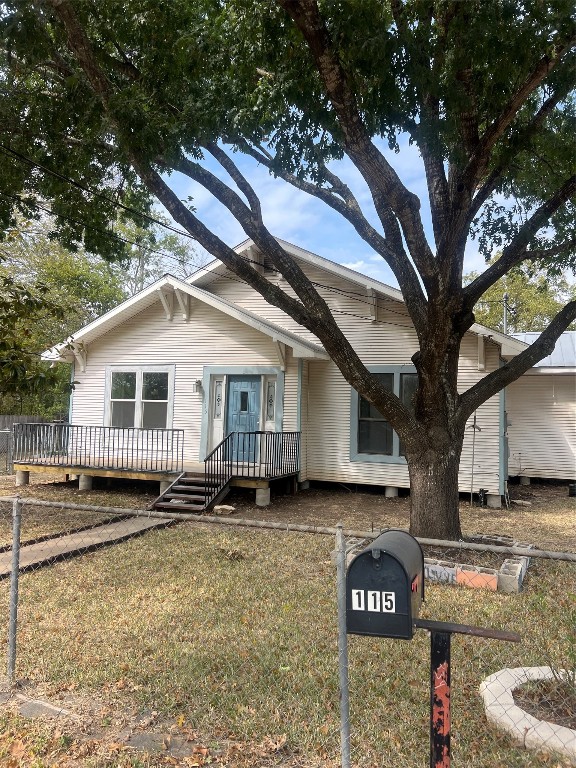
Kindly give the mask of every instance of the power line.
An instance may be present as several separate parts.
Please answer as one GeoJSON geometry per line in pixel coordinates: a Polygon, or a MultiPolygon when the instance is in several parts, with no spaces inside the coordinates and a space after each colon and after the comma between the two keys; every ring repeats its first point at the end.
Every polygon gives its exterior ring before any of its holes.
{"type": "Polygon", "coordinates": [[[127,212],[134,214],[150,222],[163,227],[175,233],[190,239],[197,240],[188,232],[177,228],[163,222],[150,215],[114,200],[99,192],[94,191],[72,178],[56,171],[18,152],[10,147],[0,143],[0,150],[4,150],[3,154],[40,169],[53,176],[91,195],[127,212]]]}
{"type": "MultiPolygon", "coordinates": [[[[16,195],[10,195],[0,192],[0,196],[5,198],[19,201],[28,206],[30,206],[47,213],[52,216],[57,216],[66,221],[79,224],[85,228],[105,235],[110,238],[126,244],[133,245],[145,252],[159,255],[166,259],[173,260],[182,265],[182,260],[175,256],[160,250],[148,247],[110,231],[99,228],[87,223],[83,220],[62,214],[55,214],[51,209],[36,202],[28,201],[16,195]]],[[[198,266],[196,263],[192,266],[198,266]]]]}
{"type": "MultiPolygon", "coordinates": [[[[192,235],[184,230],[180,230],[157,219],[111,199],[100,193],[91,190],[70,177],[63,175],[1,143],[0,150],[4,150],[4,154],[12,159],[16,159],[38,168],[92,195],[126,211],[141,216],[147,220],[178,234],[196,240],[192,235]]],[[[358,301],[371,305],[371,301],[365,298],[361,292],[341,289],[310,281],[314,287],[319,287],[344,296],[357,297],[358,301]]],[[[261,266],[259,262],[245,258],[248,263],[261,266]]],[[[390,313],[405,316],[400,312],[389,308],[390,313]]],[[[187,276],[191,277],[203,268],[199,267],[196,271],[187,276]]],[[[280,270],[273,266],[272,271],[281,274],[280,270]]],[[[81,221],[75,221],[89,228],[90,226],[81,221]]],[[[178,261],[176,257],[168,256],[168,258],[172,258],[178,261]]],[[[67,217],[57,214],[65,219],[67,217]]]]}

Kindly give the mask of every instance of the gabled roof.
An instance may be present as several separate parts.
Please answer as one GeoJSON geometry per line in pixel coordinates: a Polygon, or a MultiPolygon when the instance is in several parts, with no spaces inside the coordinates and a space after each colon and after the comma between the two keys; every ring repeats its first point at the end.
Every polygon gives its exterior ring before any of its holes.
{"type": "Polygon", "coordinates": [[[179,308],[185,316],[188,311],[184,297],[192,297],[257,330],[292,349],[296,357],[311,358],[328,360],[329,356],[319,343],[310,342],[289,331],[196,286],[169,275],[163,277],[136,295],[131,297],[107,313],[81,329],[66,340],[43,353],[41,358],[48,361],[58,361],[73,360],[80,350],[101,336],[161,299],[165,312],[177,314],[179,308]],[[175,297],[174,306],[169,306],[168,296],[175,297]]]}
{"type": "MultiPolygon", "coordinates": [[[[576,368],[576,331],[565,331],[558,339],[552,354],[541,360],[534,368],[559,369],[576,368]]],[[[515,338],[527,344],[532,344],[540,336],[540,332],[525,332],[512,334],[515,338]]]]}
{"type": "MultiPolygon", "coordinates": [[[[294,245],[277,237],[277,242],[291,255],[307,264],[315,266],[337,276],[399,302],[404,303],[401,291],[373,278],[364,275],[349,268],[294,245]]],[[[501,348],[502,357],[512,357],[523,351],[529,345],[522,341],[477,323],[471,326],[470,331],[486,338],[494,340],[501,348]]],[[[219,276],[224,274],[227,270],[224,264],[218,260],[214,260],[185,280],[191,284],[198,285],[207,285],[219,276]]],[[[240,254],[246,252],[255,247],[253,239],[247,239],[233,249],[240,254]]]]}
{"type": "MultiPolygon", "coordinates": [[[[277,242],[292,256],[303,261],[308,264],[313,265],[365,288],[371,288],[382,294],[398,301],[403,301],[401,291],[377,280],[299,247],[277,237],[277,242]]],[[[219,260],[214,260],[204,267],[199,269],[191,276],[186,281],[196,285],[205,285],[228,270],[219,260]]],[[[240,254],[256,247],[252,239],[248,239],[234,247],[234,251],[240,254]]]]}

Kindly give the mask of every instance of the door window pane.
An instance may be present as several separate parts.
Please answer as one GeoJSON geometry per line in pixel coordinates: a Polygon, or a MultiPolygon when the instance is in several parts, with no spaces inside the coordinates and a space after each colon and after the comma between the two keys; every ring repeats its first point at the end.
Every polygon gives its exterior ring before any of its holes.
{"type": "Polygon", "coordinates": [[[275,382],[269,381],[267,384],[266,407],[266,421],[273,421],[275,416],[275,382]]]}
{"type": "Polygon", "coordinates": [[[248,392],[244,391],[240,391],[240,412],[247,412],[248,410],[248,392]]]}

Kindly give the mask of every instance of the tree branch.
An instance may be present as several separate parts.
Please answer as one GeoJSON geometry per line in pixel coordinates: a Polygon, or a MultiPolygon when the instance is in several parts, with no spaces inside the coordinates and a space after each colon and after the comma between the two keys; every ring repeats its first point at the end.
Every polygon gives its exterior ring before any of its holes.
{"type": "Polygon", "coordinates": [[[407,190],[394,170],[372,142],[363,122],[357,103],[341,63],[333,48],[330,36],[315,0],[277,0],[296,24],[307,44],[339,123],[346,152],[364,178],[372,194],[376,210],[385,228],[390,226],[388,209],[392,210],[400,223],[409,252],[429,292],[433,292],[436,288],[432,266],[434,258],[426,238],[420,214],[420,202],[416,196],[407,190]],[[386,209],[381,205],[386,200],[386,209]]]}
{"type": "Polygon", "coordinates": [[[469,215],[468,225],[478,213],[481,207],[494,190],[499,179],[508,168],[515,157],[521,152],[527,149],[531,140],[562,99],[566,96],[570,89],[568,85],[564,88],[556,90],[541,106],[528,125],[517,135],[507,142],[502,151],[503,160],[493,169],[480,186],[473,200],[469,215]]]}
{"type": "Polygon", "coordinates": [[[505,247],[500,258],[463,289],[463,295],[468,306],[472,307],[479,299],[486,290],[511,269],[530,257],[533,252],[527,250],[530,241],[540,228],[546,225],[550,218],[562,205],[576,193],[576,174],[568,179],[556,193],[538,208],[526,222],[522,225],[510,244],[505,247]]]}
{"type": "Polygon", "coordinates": [[[464,184],[475,186],[479,175],[483,173],[493,147],[512,122],[530,95],[536,90],[572,47],[576,41],[576,37],[573,35],[565,41],[557,42],[554,46],[551,54],[543,56],[509,100],[499,116],[491,124],[480,139],[477,149],[470,158],[467,166],[462,175],[464,184]]]}
{"type": "Polygon", "coordinates": [[[261,225],[262,223],[262,214],[260,201],[254,190],[245,177],[240,172],[237,166],[217,144],[213,142],[208,142],[205,147],[228,173],[245,197],[251,210],[252,214],[261,225]]]}
{"type": "MultiPolygon", "coordinates": [[[[319,199],[341,215],[353,226],[363,240],[371,246],[387,262],[399,283],[408,309],[414,322],[417,332],[424,330],[426,319],[426,306],[427,302],[416,273],[404,252],[400,235],[391,248],[388,237],[384,238],[366,219],[359,204],[349,188],[339,178],[323,165],[322,170],[334,191],[309,182],[274,166],[272,157],[261,150],[257,150],[243,140],[240,146],[245,153],[249,154],[275,174],[294,187],[319,199]]],[[[390,230],[396,223],[395,218],[390,224],[390,230]]]]}
{"type": "Polygon", "coordinates": [[[488,399],[510,384],[541,360],[552,353],[558,338],[576,318],[576,301],[571,301],[558,313],[547,328],[532,345],[501,367],[493,371],[460,396],[460,401],[456,414],[456,418],[462,426],[473,412],[488,399]]]}

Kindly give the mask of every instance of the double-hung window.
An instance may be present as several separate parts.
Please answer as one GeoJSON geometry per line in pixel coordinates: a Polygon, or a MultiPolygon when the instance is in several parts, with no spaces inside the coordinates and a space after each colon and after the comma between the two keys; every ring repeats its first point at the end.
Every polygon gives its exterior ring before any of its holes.
{"type": "Polygon", "coordinates": [[[108,372],[108,380],[107,425],[119,428],[141,428],[145,429],[166,428],[172,423],[172,410],[174,375],[173,366],[166,367],[141,367],[111,368],[108,372]]]}
{"type": "MultiPolygon", "coordinates": [[[[389,423],[377,409],[352,389],[351,402],[351,435],[350,456],[352,461],[379,462],[405,462],[403,448],[398,436],[389,423]]],[[[413,408],[413,399],[418,383],[417,374],[412,366],[381,366],[372,368],[371,371],[384,387],[398,396],[406,407],[413,408]]]]}

